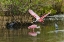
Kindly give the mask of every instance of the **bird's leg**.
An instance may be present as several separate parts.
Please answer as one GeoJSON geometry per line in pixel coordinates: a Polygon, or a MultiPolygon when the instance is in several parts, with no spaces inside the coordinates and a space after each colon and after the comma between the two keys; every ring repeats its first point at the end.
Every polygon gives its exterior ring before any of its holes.
{"type": "Polygon", "coordinates": [[[33,27],[33,31],[34,33],[34,29],[33,27]]]}

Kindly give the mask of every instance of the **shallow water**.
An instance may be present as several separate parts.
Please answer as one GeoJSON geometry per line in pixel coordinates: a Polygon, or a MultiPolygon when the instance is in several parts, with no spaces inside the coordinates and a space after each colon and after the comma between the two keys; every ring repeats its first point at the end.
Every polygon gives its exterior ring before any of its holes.
{"type": "Polygon", "coordinates": [[[25,27],[21,27],[24,29],[13,30],[9,30],[5,28],[0,29],[0,42],[64,42],[64,25],[62,21],[58,21],[58,26],[59,26],[58,30],[56,30],[54,24],[56,23],[52,22],[47,22],[43,24],[38,24],[39,27],[40,25],[40,29],[35,29],[35,32],[40,31],[38,35],[37,33],[37,36],[31,36],[28,34],[30,31],[33,32],[31,31],[33,30],[28,30],[26,26],[25,27]]]}

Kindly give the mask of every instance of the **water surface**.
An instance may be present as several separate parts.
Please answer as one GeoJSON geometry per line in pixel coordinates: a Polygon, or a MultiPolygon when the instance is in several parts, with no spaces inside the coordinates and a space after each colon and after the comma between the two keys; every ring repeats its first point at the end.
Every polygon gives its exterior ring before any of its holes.
{"type": "Polygon", "coordinates": [[[32,36],[28,35],[28,31],[29,32],[33,30],[28,30],[27,27],[28,26],[20,27],[24,29],[13,30],[9,30],[5,28],[0,29],[0,42],[64,42],[64,26],[63,21],[57,21],[58,26],[58,30],[56,30],[54,24],[56,23],[53,21],[51,22],[46,22],[43,24],[38,24],[39,27],[40,25],[40,29],[35,29],[35,32],[40,31],[40,32],[41,33],[36,36],[32,36]]]}

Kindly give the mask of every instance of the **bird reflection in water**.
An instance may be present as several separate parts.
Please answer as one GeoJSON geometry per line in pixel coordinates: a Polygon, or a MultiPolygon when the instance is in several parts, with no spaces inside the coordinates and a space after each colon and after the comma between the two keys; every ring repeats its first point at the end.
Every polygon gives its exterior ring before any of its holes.
{"type": "Polygon", "coordinates": [[[28,29],[32,29],[33,30],[28,33],[30,36],[37,36],[37,34],[40,34],[40,31],[35,32],[35,30],[33,29],[37,28],[37,29],[41,27],[39,26],[38,26],[34,24],[32,26],[31,24],[28,28],[28,29]]]}

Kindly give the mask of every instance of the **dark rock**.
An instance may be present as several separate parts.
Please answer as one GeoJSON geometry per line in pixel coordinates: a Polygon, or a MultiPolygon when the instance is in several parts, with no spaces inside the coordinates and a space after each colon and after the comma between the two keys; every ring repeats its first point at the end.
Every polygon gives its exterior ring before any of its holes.
{"type": "Polygon", "coordinates": [[[21,23],[16,21],[14,22],[7,23],[9,22],[6,23],[6,28],[9,29],[20,29],[21,27],[21,23]]]}

